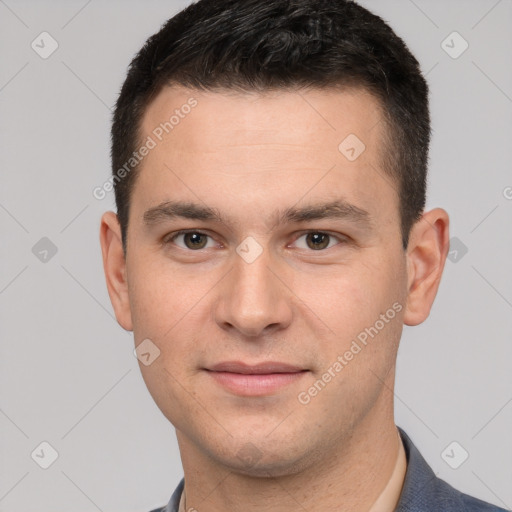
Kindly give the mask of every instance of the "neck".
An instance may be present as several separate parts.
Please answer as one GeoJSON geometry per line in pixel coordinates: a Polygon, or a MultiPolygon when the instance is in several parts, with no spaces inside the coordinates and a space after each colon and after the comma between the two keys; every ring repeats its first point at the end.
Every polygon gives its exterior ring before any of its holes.
{"type": "Polygon", "coordinates": [[[276,477],[251,476],[237,472],[209,456],[178,429],[177,434],[185,477],[184,497],[187,511],[193,509],[211,512],[295,512],[299,510],[337,510],[341,503],[345,512],[367,512],[377,500],[386,486],[394,470],[398,455],[397,429],[394,423],[392,407],[380,407],[377,403],[371,412],[346,436],[340,438],[319,461],[317,456],[314,462],[304,462],[300,471],[276,477]]]}

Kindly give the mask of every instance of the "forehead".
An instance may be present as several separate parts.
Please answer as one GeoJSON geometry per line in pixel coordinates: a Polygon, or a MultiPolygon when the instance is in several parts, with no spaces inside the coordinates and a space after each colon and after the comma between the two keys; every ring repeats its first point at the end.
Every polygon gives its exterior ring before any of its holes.
{"type": "Polygon", "coordinates": [[[201,148],[205,152],[215,143],[215,150],[230,145],[287,144],[311,147],[320,145],[325,149],[337,149],[340,141],[349,134],[355,134],[367,145],[374,145],[382,135],[383,125],[380,103],[372,94],[361,88],[293,90],[284,89],[260,92],[241,92],[225,90],[217,92],[194,90],[176,86],[164,88],[149,105],[142,120],[142,132],[146,135],[152,135],[164,144],[173,142],[178,145],[185,138],[188,145],[180,150],[201,148]],[[230,139],[223,138],[229,133],[230,139]]]}
{"type": "Polygon", "coordinates": [[[135,188],[139,190],[140,208],[170,199],[202,200],[217,195],[217,203],[210,205],[216,208],[227,206],[218,202],[222,190],[225,195],[243,193],[243,198],[249,212],[252,198],[257,206],[255,212],[278,202],[291,206],[307,194],[310,199],[335,199],[349,195],[367,205],[387,201],[396,206],[397,197],[394,185],[382,168],[384,124],[379,101],[364,89],[283,90],[260,93],[243,93],[231,91],[208,92],[176,87],[165,87],[147,108],[141,124],[142,140],[152,140],[153,149],[145,156],[139,168],[140,175],[135,188]]]}

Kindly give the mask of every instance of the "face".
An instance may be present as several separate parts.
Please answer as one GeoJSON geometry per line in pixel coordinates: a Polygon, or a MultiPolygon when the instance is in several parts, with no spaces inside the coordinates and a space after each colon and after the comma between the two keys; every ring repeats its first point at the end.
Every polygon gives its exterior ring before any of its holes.
{"type": "MultiPolygon", "coordinates": [[[[161,353],[150,365],[140,364],[142,375],[156,404],[177,430],[180,446],[223,466],[253,475],[290,473],[328,455],[335,444],[343,445],[367,420],[392,417],[392,395],[382,391],[393,386],[394,366],[411,284],[410,263],[402,247],[397,185],[381,168],[383,125],[378,102],[363,90],[336,91],[278,92],[263,95],[203,92],[168,87],[150,105],[143,120],[143,140],[156,142],[144,158],[132,193],[126,261],[119,259],[119,282],[126,282],[126,293],[110,292],[119,323],[133,332],[136,346],[148,338],[161,353]],[[161,128],[178,109],[172,127],[161,128]]],[[[120,255],[119,231],[114,237],[120,255]]]]}

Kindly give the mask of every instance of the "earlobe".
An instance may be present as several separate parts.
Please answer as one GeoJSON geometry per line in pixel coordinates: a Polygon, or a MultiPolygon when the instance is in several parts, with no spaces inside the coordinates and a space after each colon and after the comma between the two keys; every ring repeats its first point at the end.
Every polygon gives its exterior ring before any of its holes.
{"type": "Polygon", "coordinates": [[[100,227],[100,242],[102,251],[103,263],[107,287],[111,302],[114,309],[117,321],[124,329],[129,331],[133,330],[129,300],[128,289],[128,285],[126,277],[126,264],[122,246],[121,231],[117,216],[114,212],[110,211],[103,214],[100,227]]]}
{"type": "Polygon", "coordinates": [[[447,212],[439,207],[423,214],[421,219],[417,221],[411,230],[407,252],[408,293],[406,310],[404,316],[404,324],[409,325],[417,325],[423,322],[428,316],[439,287],[440,282],[449,248],[449,218],[447,212]]]}

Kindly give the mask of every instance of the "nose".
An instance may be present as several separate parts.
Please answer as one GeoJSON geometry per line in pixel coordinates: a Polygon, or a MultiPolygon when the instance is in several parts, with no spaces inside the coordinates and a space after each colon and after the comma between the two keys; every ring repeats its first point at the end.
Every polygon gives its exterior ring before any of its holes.
{"type": "Polygon", "coordinates": [[[292,319],[291,291],[283,284],[283,277],[279,278],[279,272],[276,265],[272,265],[267,251],[263,252],[255,261],[248,262],[236,254],[235,258],[234,267],[222,281],[222,286],[218,291],[219,295],[215,309],[215,320],[220,327],[225,330],[237,331],[244,336],[254,338],[270,334],[289,326],[292,319]]]}

